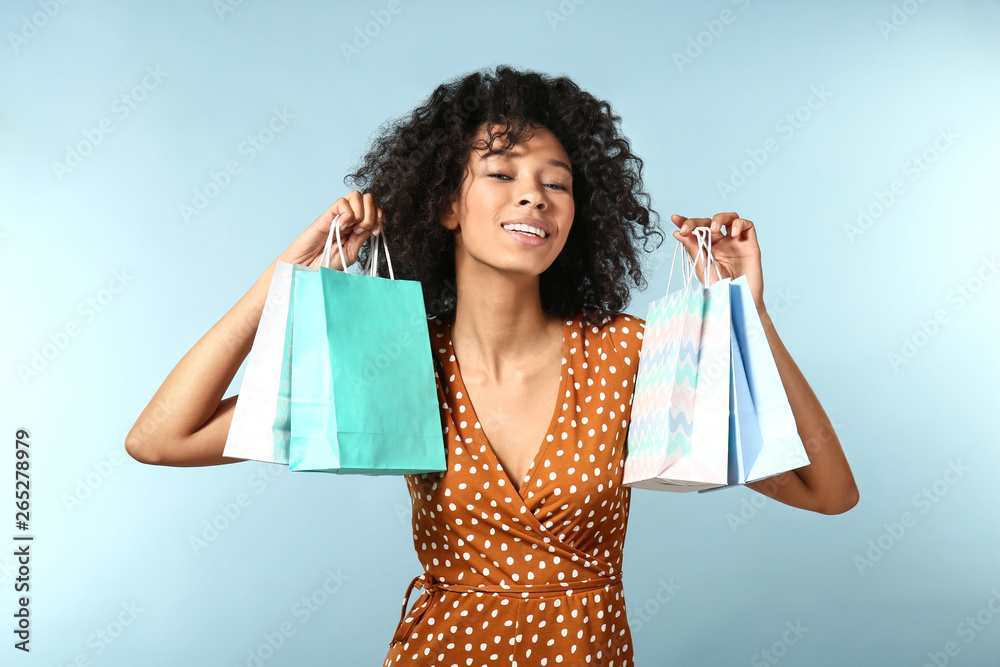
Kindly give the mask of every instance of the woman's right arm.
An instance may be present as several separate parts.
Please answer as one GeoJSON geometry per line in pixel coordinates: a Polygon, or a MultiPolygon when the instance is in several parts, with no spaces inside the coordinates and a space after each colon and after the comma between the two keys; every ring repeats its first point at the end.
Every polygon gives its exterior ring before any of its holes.
{"type": "Polygon", "coordinates": [[[244,460],[222,456],[238,396],[222,397],[251,349],[277,260],[318,268],[334,215],[340,214],[339,227],[348,235],[344,245],[346,264],[342,262],[336,244],[333,245],[331,267],[340,268],[355,263],[361,246],[376,226],[380,229],[383,223],[381,210],[370,195],[354,191],[339,199],[317,219],[270,265],[238,303],[188,351],[166,378],[136,421],[125,440],[125,450],[135,459],[143,463],[172,466],[204,466],[238,462],[244,460]]]}

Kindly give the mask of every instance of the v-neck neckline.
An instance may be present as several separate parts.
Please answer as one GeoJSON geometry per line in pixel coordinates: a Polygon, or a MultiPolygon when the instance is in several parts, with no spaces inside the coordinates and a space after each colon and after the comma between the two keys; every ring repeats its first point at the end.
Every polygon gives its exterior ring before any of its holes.
{"type": "Polygon", "coordinates": [[[560,365],[560,380],[552,416],[526,472],[519,486],[515,486],[510,478],[510,474],[501,464],[497,455],[483,428],[461,373],[460,365],[454,350],[452,335],[452,326],[454,322],[454,311],[446,321],[448,352],[455,365],[455,375],[458,390],[466,397],[474,423],[480,423],[479,432],[485,445],[486,451],[505,481],[510,484],[523,502],[525,500],[529,483],[534,481],[533,475],[550,442],[550,437],[563,411],[564,397],[567,382],[570,375],[566,366],[571,366],[572,362],[570,351],[569,337],[567,333],[571,320],[562,318],[562,355],[560,365]]]}

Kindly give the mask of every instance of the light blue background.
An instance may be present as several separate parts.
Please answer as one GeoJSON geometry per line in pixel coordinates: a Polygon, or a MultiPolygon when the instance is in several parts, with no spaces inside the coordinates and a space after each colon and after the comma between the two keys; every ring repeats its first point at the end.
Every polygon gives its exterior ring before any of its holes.
{"type": "MultiPolygon", "coordinates": [[[[379,665],[396,625],[406,585],[420,570],[412,545],[404,479],[296,474],[257,462],[189,470],[140,465],[123,454],[124,435],[170,370],[308,224],[347,190],[343,183],[380,123],[413,109],[442,81],[500,62],[570,76],[620,114],[667,232],[671,212],[696,217],[733,209],[757,224],[769,307],[779,334],[831,417],[856,476],[862,502],[846,515],[824,516],[781,505],[744,488],[699,496],[635,490],[625,556],[625,585],[638,665],[763,665],[776,642],[781,665],[922,665],[954,641],[950,665],[995,665],[1000,654],[1000,619],[987,606],[1000,586],[996,327],[1000,279],[987,262],[996,255],[1000,71],[1000,3],[980,0],[891,2],[611,2],[403,3],[384,27],[371,22],[388,2],[245,2],[221,14],[211,0],[151,4],[107,1],[58,3],[19,0],[3,3],[0,240],[3,371],[0,542],[13,545],[13,439],[17,427],[32,433],[32,653],[12,649],[13,547],[0,546],[1,662],[14,665],[254,665],[251,655],[287,620],[296,631],[262,665],[379,665]],[[200,214],[185,222],[179,210],[232,159],[242,168],[200,214]],[[239,145],[266,126],[275,108],[295,116],[251,162],[239,145]],[[771,137],[778,149],[725,199],[718,187],[771,137]],[[250,504],[198,553],[189,543],[242,494],[250,504]],[[68,174],[53,167],[105,121],[114,127],[68,174]],[[321,589],[330,571],[340,577],[339,589],[305,618],[294,605],[321,589]],[[896,181],[899,194],[867,228],[848,229],[896,181]],[[144,92],[125,118],[117,99],[141,85],[149,67],[167,75],[144,92]],[[367,24],[374,36],[353,56],[341,51],[367,24]],[[782,646],[787,622],[807,629],[796,643],[782,646]],[[679,66],[674,56],[701,40],[701,53],[679,66]],[[889,529],[906,511],[916,522],[894,536],[889,529]],[[36,374],[22,375],[44,348],[49,352],[36,374]],[[107,292],[117,272],[126,274],[125,289],[107,292]],[[781,119],[798,112],[802,120],[791,133],[781,119]],[[979,612],[981,630],[958,625],[979,612]],[[804,108],[814,87],[827,97],[804,108]],[[59,337],[73,323],[78,335],[59,337]]],[[[649,290],[636,294],[628,312],[644,317],[649,301],[664,294],[673,241],[653,255],[649,290]]]]}

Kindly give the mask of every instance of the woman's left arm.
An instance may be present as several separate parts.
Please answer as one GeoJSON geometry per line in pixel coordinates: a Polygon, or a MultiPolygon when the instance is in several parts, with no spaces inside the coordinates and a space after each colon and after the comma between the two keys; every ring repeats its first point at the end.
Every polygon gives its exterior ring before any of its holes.
{"type": "Polygon", "coordinates": [[[747,483],[747,487],[788,505],[825,514],[839,514],[847,511],[856,505],[859,499],[859,493],[850,467],[831,422],[813,391],[780,339],[766,310],[762,305],[758,305],[758,312],[802,441],[811,463],[806,466],[755,482],[747,483]]]}
{"type": "MultiPolygon", "coordinates": [[[[741,218],[734,212],[718,213],[711,218],[688,218],[678,215],[671,216],[678,229],[673,236],[687,248],[692,258],[698,257],[699,251],[693,228],[706,227],[711,229],[712,251],[722,278],[745,275],[758,312],[802,441],[810,460],[809,465],[755,482],[747,483],[747,487],[788,505],[824,514],[840,514],[854,507],[859,499],[859,493],[851,470],[832,425],[817,398],[780,339],[763,303],[763,276],[755,226],[751,221],[741,218]],[[729,232],[724,236],[720,230],[724,225],[729,232]]],[[[696,262],[698,278],[705,284],[703,262],[696,262]]]]}

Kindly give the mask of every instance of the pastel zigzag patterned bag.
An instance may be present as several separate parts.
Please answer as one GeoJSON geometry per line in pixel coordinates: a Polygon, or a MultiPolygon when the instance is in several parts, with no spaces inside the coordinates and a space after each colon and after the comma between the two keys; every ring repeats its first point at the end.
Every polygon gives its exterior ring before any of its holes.
{"type": "Polygon", "coordinates": [[[707,228],[696,228],[700,261],[704,249],[706,280],[713,265],[719,278],[708,287],[694,279],[695,263],[683,263],[685,283],[681,289],[671,294],[668,280],[667,296],[650,304],[639,358],[623,475],[625,486],[670,491],[703,491],[743,484],[809,464],[801,441],[745,277],[722,279],[711,253],[711,237],[707,228]]]}

